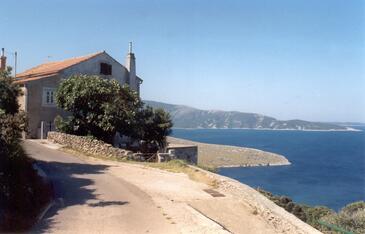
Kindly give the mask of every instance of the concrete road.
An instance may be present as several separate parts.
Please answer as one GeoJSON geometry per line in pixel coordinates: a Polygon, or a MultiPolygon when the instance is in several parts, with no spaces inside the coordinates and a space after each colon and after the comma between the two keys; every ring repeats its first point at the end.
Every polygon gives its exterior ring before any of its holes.
{"type": "Polygon", "coordinates": [[[55,193],[55,198],[54,203],[39,224],[33,229],[32,233],[177,233],[175,225],[165,218],[160,209],[156,206],[148,195],[135,186],[107,172],[110,165],[86,162],[72,155],[55,150],[47,148],[38,143],[26,140],[23,144],[24,148],[29,156],[37,160],[39,165],[53,182],[55,193]]]}

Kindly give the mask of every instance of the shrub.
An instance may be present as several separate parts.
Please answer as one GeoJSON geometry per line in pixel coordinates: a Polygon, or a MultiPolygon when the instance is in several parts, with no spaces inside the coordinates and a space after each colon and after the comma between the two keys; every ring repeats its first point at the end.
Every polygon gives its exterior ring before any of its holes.
{"type": "Polygon", "coordinates": [[[360,201],[349,204],[340,210],[337,214],[335,213],[329,216],[325,216],[322,220],[328,223],[333,224],[346,230],[351,231],[355,233],[365,233],[365,202],[363,201],[360,201]]]}
{"type": "Polygon", "coordinates": [[[11,69],[9,66],[6,70],[0,71],[0,109],[2,110],[7,114],[13,114],[17,113],[19,109],[19,105],[17,99],[18,96],[21,95],[21,91],[18,85],[17,85],[13,83],[13,79],[10,75],[11,73],[11,69]]]}
{"type": "Polygon", "coordinates": [[[289,197],[283,196],[276,196],[271,193],[259,188],[257,190],[266,197],[296,216],[310,225],[321,231],[325,233],[335,233],[328,228],[324,226],[319,223],[319,221],[323,221],[329,224],[337,227],[344,230],[349,231],[356,233],[365,233],[365,202],[363,201],[356,202],[349,204],[343,208],[337,213],[331,209],[327,207],[323,206],[316,206],[312,207],[310,206],[297,204],[292,201],[289,197]]]}
{"type": "Polygon", "coordinates": [[[19,107],[17,101],[17,96],[21,94],[19,87],[13,83],[13,79],[10,76],[10,68],[5,71],[0,71],[0,212],[0,232],[5,232],[24,231],[32,225],[43,205],[49,200],[51,189],[45,186],[35,170],[33,169],[32,162],[24,153],[20,145],[21,132],[26,130],[26,117],[24,112],[19,112],[19,107]]]}
{"type": "Polygon", "coordinates": [[[307,206],[303,206],[306,217],[306,222],[319,230],[323,231],[328,230],[328,229],[319,224],[318,221],[322,219],[324,217],[329,216],[335,214],[335,211],[334,211],[327,207],[323,206],[317,206],[313,207],[307,206]]]}
{"type": "Polygon", "coordinates": [[[134,133],[133,137],[137,139],[145,141],[148,144],[153,144],[157,145],[161,148],[165,147],[166,143],[166,136],[170,134],[172,126],[172,121],[169,114],[162,109],[154,109],[148,106],[139,111],[136,118],[136,122],[134,128],[134,133]]]}

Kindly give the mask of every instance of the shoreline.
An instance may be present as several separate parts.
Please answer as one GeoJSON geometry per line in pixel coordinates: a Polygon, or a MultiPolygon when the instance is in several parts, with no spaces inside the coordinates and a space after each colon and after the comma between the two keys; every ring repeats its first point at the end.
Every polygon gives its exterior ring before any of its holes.
{"type": "Polygon", "coordinates": [[[225,165],[217,167],[218,169],[223,168],[238,168],[238,167],[242,168],[259,167],[268,167],[283,166],[287,166],[292,165],[289,160],[288,163],[276,163],[260,164],[254,164],[246,165],[242,164],[232,165],[225,165]]]}
{"type": "Polygon", "coordinates": [[[247,167],[270,166],[278,166],[291,165],[290,161],[286,157],[282,155],[278,154],[257,149],[244,147],[225,145],[204,143],[182,139],[180,138],[168,137],[167,140],[170,144],[195,145],[198,146],[198,165],[217,168],[230,167],[247,167]]]}
{"type": "Polygon", "coordinates": [[[347,127],[347,129],[330,129],[326,130],[314,129],[280,129],[260,128],[185,128],[173,127],[172,129],[191,130],[258,130],[277,131],[291,131],[310,132],[361,132],[364,130],[352,128],[351,127],[347,127]]]}

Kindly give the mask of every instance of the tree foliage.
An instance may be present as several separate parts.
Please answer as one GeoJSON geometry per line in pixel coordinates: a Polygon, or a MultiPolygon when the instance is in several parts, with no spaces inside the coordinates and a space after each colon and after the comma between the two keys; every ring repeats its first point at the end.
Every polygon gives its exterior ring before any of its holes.
{"type": "Polygon", "coordinates": [[[134,137],[138,139],[142,140],[149,144],[155,144],[162,148],[166,145],[166,136],[170,134],[172,126],[172,123],[170,115],[162,109],[154,109],[150,106],[146,106],[146,107],[139,111],[137,115],[135,129],[135,133],[134,137]]]}
{"type": "Polygon", "coordinates": [[[16,232],[23,231],[34,224],[34,219],[37,217],[40,210],[48,200],[50,196],[50,188],[45,187],[42,180],[34,169],[31,160],[27,158],[20,144],[21,133],[26,130],[26,116],[24,112],[20,111],[17,99],[21,92],[20,88],[13,81],[10,68],[4,71],[0,71],[0,232],[16,232]]]}
{"type": "Polygon", "coordinates": [[[155,110],[150,107],[144,107],[143,103],[136,92],[132,91],[128,86],[122,86],[115,80],[108,80],[97,76],[79,75],[75,75],[63,81],[57,90],[56,99],[57,105],[72,114],[66,118],[57,117],[55,121],[57,129],[63,132],[78,135],[91,135],[97,138],[105,141],[111,143],[116,132],[139,141],[141,140],[163,147],[166,137],[170,132],[172,125],[169,114],[160,109],[155,110]]]}
{"type": "Polygon", "coordinates": [[[17,85],[13,83],[13,79],[10,75],[11,73],[11,69],[9,66],[6,70],[0,71],[0,109],[7,114],[14,114],[18,112],[19,110],[19,105],[17,99],[18,96],[21,95],[21,91],[18,85],[17,85]]]}
{"type": "Polygon", "coordinates": [[[19,144],[22,131],[26,131],[26,117],[24,112],[19,112],[19,107],[18,103],[17,98],[21,93],[20,89],[17,85],[13,83],[13,79],[10,75],[12,70],[9,68],[3,71],[0,71],[0,146],[1,144],[0,153],[0,160],[4,161],[11,157],[19,155],[19,144]]]}
{"type": "Polygon", "coordinates": [[[91,135],[110,143],[117,131],[128,132],[131,122],[135,117],[138,110],[142,105],[142,103],[135,92],[131,91],[127,86],[122,87],[116,80],[109,80],[103,79],[97,76],[75,75],[63,81],[60,85],[57,91],[56,98],[57,105],[61,108],[71,113],[71,116],[65,119],[58,117],[56,121],[56,125],[58,129],[64,132],[79,135],[91,135]]]}

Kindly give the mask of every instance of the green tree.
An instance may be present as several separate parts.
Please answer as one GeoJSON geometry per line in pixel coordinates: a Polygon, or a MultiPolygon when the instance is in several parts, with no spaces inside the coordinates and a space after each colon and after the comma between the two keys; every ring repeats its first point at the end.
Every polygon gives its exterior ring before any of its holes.
{"type": "Polygon", "coordinates": [[[18,103],[17,98],[22,93],[18,85],[14,84],[13,79],[10,74],[11,74],[11,68],[9,67],[5,70],[0,72],[0,142],[1,146],[0,151],[1,156],[0,160],[6,160],[11,157],[20,155],[19,152],[20,148],[19,144],[21,136],[22,131],[26,131],[26,116],[24,112],[19,112],[19,107],[18,103]]]}
{"type": "Polygon", "coordinates": [[[149,106],[145,106],[147,107],[141,109],[137,116],[136,125],[134,133],[135,133],[134,138],[145,141],[148,144],[156,144],[159,148],[164,148],[166,144],[166,137],[170,134],[172,126],[173,126],[170,115],[162,109],[154,109],[149,106]]]}
{"type": "Polygon", "coordinates": [[[19,109],[19,105],[17,99],[18,96],[21,95],[21,91],[18,85],[17,85],[13,83],[13,79],[11,76],[11,69],[9,66],[6,70],[0,71],[0,109],[7,114],[13,114],[18,113],[19,109]]]}
{"type": "Polygon", "coordinates": [[[110,80],[104,79],[98,76],[80,75],[74,75],[62,82],[59,87],[56,94],[56,102],[59,107],[71,113],[71,116],[65,119],[58,117],[56,120],[56,127],[61,131],[78,135],[91,135],[107,142],[111,143],[116,132],[121,130],[122,134],[131,132],[130,127],[138,111],[143,106],[137,94],[126,86],[122,86],[115,80],[110,80]]]}

